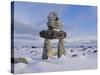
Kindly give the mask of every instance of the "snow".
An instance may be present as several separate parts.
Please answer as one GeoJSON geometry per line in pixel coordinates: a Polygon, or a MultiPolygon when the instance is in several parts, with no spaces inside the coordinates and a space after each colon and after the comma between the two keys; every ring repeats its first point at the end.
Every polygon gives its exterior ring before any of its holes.
{"type": "Polygon", "coordinates": [[[33,48],[27,47],[25,48],[14,48],[14,54],[15,52],[14,56],[15,58],[22,57],[26,59],[28,63],[28,64],[23,63],[21,62],[14,64],[14,70],[16,74],[30,73],[45,72],[63,71],[78,70],[92,69],[96,69],[97,67],[97,53],[93,53],[95,52],[93,51],[97,49],[95,47],[83,49],[84,48],[68,48],[64,49],[66,50],[66,52],[64,56],[63,54],[61,58],[56,57],[58,56],[53,56],[50,58],[46,60],[43,60],[41,59],[42,55],[43,48],[33,48]]]}
{"type": "Polygon", "coordinates": [[[22,69],[25,69],[23,68],[27,66],[27,65],[23,63],[18,63],[13,65],[16,66],[14,68],[14,72],[17,73],[22,73],[22,69]]]}

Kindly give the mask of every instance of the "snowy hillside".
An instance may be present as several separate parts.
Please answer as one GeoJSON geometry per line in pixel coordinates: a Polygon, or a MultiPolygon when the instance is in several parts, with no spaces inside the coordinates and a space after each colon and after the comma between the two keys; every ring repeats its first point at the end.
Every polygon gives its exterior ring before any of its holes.
{"type": "MultiPolygon", "coordinates": [[[[21,62],[20,61],[16,63],[14,63],[14,70],[16,74],[19,73],[29,73],[42,72],[46,72],[61,71],[76,70],[92,69],[96,69],[97,67],[97,48],[95,47],[88,47],[72,48],[66,48],[66,52],[64,57],[63,55],[62,57],[58,59],[57,56],[54,56],[53,57],[48,59],[49,60],[43,60],[41,59],[42,53],[42,48],[34,48],[27,47],[23,48],[14,48],[14,58],[24,58],[27,63],[21,62]]],[[[54,53],[55,51],[55,55],[56,55],[56,53],[57,49],[55,47],[53,50],[54,53]]]]}

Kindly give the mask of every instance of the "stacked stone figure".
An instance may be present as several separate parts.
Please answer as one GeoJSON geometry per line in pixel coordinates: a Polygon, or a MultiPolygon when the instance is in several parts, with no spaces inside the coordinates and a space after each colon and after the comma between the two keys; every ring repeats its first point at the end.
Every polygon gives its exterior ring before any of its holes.
{"type": "Polygon", "coordinates": [[[57,17],[57,13],[53,12],[50,12],[48,16],[48,20],[47,24],[48,26],[48,30],[44,30],[40,32],[40,36],[43,38],[45,38],[44,44],[43,53],[42,59],[49,59],[47,58],[52,57],[52,50],[50,40],[55,39],[59,39],[58,45],[58,49],[57,54],[59,59],[63,54],[64,56],[65,51],[64,46],[64,41],[63,40],[66,36],[66,32],[62,31],[62,26],[63,26],[59,20],[58,15],[57,17]]]}

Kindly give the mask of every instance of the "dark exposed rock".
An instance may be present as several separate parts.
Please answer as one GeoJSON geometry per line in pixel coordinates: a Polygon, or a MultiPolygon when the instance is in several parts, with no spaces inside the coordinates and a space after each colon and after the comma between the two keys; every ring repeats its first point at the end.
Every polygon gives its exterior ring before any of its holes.
{"type": "Polygon", "coordinates": [[[74,50],[70,50],[70,52],[74,52],[74,50]]]}
{"type": "Polygon", "coordinates": [[[95,53],[97,53],[97,50],[92,51],[95,53]]]}
{"type": "Polygon", "coordinates": [[[92,48],[92,46],[88,46],[88,48],[92,48]]]}
{"type": "Polygon", "coordinates": [[[30,47],[33,48],[37,48],[34,46],[30,47]]]}
{"type": "Polygon", "coordinates": [[[74,57],[75,57],[79,55],[75,54],[73,55],[71,56],[74,57]]]}
{"type": "Polygon", "coordinates": [[[80,51],[83,51],[87,49],[88,48],[84,48],[80,51]]]}

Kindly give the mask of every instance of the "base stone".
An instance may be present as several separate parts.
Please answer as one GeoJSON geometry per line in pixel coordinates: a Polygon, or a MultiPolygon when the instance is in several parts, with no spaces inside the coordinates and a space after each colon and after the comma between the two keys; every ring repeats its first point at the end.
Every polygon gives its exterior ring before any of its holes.
{"type": "MultiPolygon", "coordinates": [[[[42,59],[49,59],[47,58],[52,57],[53,53],[51,52],[53,52],[51,46],[50,39],[45,39],[44,44],[43,52],[42,59]]],[[[59,39],[58,46],[58,48],[57,55],[59,59],[63,54],[64,56],[65,51],[64,47],[64,43],[63,39],[59,39]]]]}
{"type": "Polygon", "coordinates": [[[43,52],[42,59],[49,59],[47,58],[52,56],[51,48],[50,39],[45,39],[44,44],[43,52]]]}
{"type": "Polygon", "coordinates": [[[58,51],[57,55],[58,53],[58,58],[62,56],[63,54],[64,56],[65,51],[64,47],[64,43],[63,39],[59,39],[58,47],[58,51]]]}

